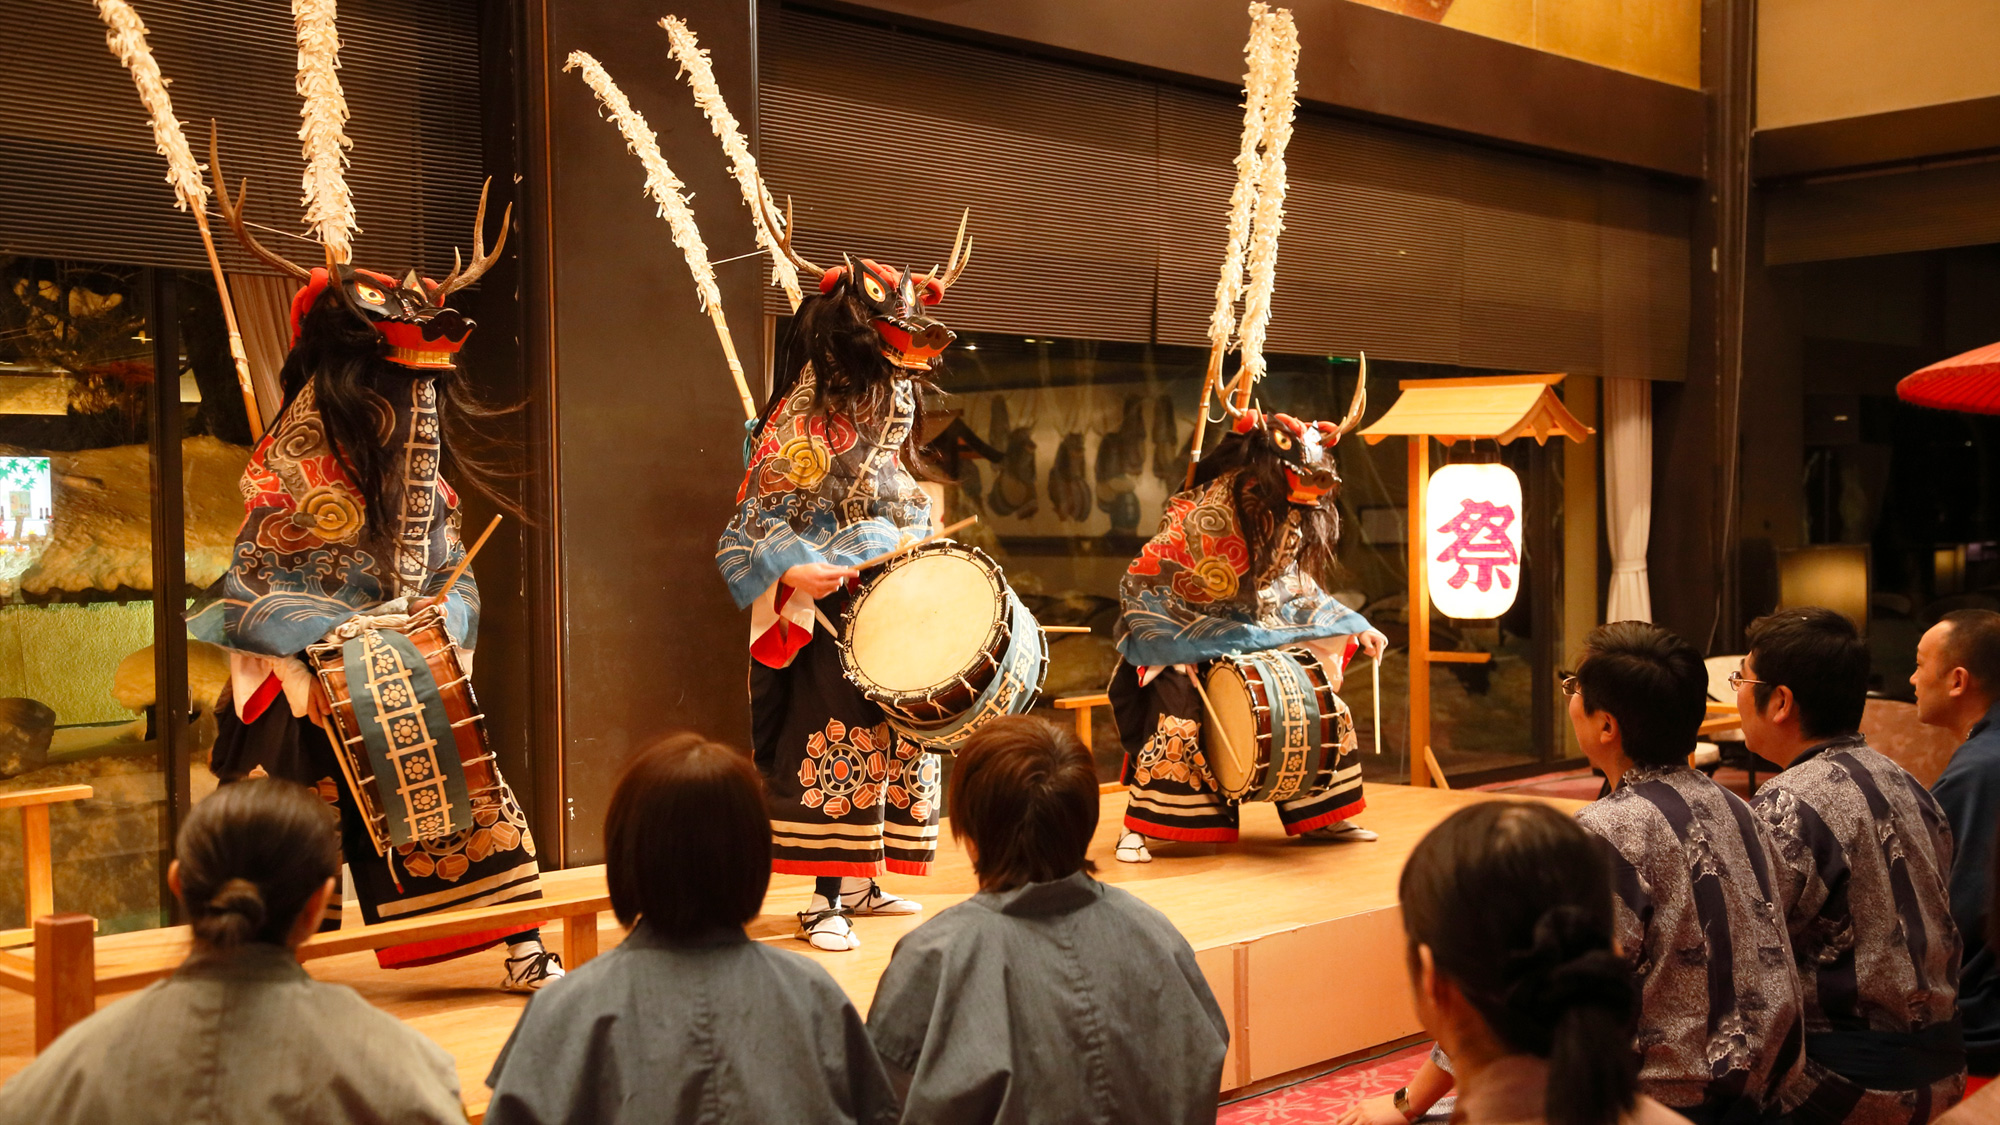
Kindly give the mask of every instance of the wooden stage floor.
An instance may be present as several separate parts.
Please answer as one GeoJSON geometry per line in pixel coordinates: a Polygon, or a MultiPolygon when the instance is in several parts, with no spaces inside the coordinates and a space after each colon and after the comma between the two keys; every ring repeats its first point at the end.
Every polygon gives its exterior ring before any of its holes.
{"type": "MultiPolygon", "coordinates": [[[[1409,1000],[1395,884],[1406,857],[1427,830],[1457,808],[1495,795],[1370,784],[1367,809],[1354,820],[1382,836],[1374,843],[1309,843],[1285,839],[1272,805],[1245,805],[1242,840],[1232,845],[1165,845],[1148,865],[1119,864],[1112,854],[1126,799],[1122,791],[1104,794],[1100,824],[1090,850],[1099,878],[1120,885],[1166,913],[1190,942],[1232,1026],[1232,1043],[1222,1082],[1228,1090],[1406,1036],[1419,1030],[1409,1000]]],[[[493,950],[440,965],[394,972],[378,969],[370,952],[310,961],[313,977],[352,986],[373,1003],[406,1020],[454,1053],[469,1108],[477,1115],[486,1102],[484,1078],[526,998],[499,991],[502,952],[493,950]]],[[[971,896],[977,886],[965,854],[952,841],[947,826],[932,876],[885,878],[888,888],[924,902],[927,911],[913,917],[856,919],[861,949],[845,954],[823,954],[794,939],[794,912],[806,906],[811,880],[800,876],[774,876],[764,913],[751,927],[752,936],[813,957],[840,982],[864,1014],[897,939],[931,913],[971,896]]],[[[10,1076],[30,1061],[33,1021],[30,997],[0,991],[0,1080],[10,1076]]],[[[624,933],[607,915],[601,922],[603,948],[616,944],[624,933]]],[[[1582,802],[1550,801],[1559,807],[1578,808],[1582,802]]],[[[557,947],[559,928],[550,929],[549,944],[557,947]]]]}

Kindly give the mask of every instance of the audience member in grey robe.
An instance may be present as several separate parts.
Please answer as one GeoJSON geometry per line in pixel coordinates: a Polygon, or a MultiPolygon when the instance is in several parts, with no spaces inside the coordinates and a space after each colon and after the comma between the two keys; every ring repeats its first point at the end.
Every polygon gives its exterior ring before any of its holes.
{"type": "Polygon", "coordinates": [[[292,949],[316,929],[336,886],[340,845],[332,811],[311,792],[290,782],[268,779],[228,784],[194,807],[180,833],[169,881],[186,906],[197,948],[172,976],[79,1022],[0,1090],[0,1124],[17,1125],[215,1123],[440,1125],[465,1121],[453,1059],[444,1050],[344,986],[315,982],[301,969],[292,949]]]}
{"type": "Polygon", "coordinates": [[[1797,1125],[1925,1125],[1961,1099],[1967,1062],[1956,1001],[1961,941],[1950,911],[1948,879],[1953,859],[1952,836],[1944,812],[1928,790],[1898,764],[1871,748],[1858,730],[1866,703],[1871,654],[1852,621],[1831,609],[1789,608],[1753,623],[1742,669],[1733,678],[1748,749],[1784,769],[1756,792],[1752,804],[1773,835],[1780,904],[1786,916],[1804,1000],[1805,1065],[1786,1093],[1797,1125]]]}
{"type": "Polygon", "coordinates": [[[1706,707],[1706,670],[1699,654],[1680,637],[1649,623],[1617,622],[1592,630],[1578,672],[1564,681],[1572,729],[1587,760],[1604,771],[1614,791],[1576,813],[1576,820],[1615,849],[1617,939],[1642,991],[1636,1034],[1639,1089],[1700,1125],[1742,1125],[1780,1119],[1789,1107],[1784,1091],[1801,1067],[1803,1042],[1801,989],[1775,884],[1770,831],[1743,800],[1685,764],[1706,707]]]}
{"type": "Polygon", "coordinates": [[[485,1120],[493,1125],[572,1122],[895,1122],[898,1104],[860,1016],[836,982],[808,957],[749,939],[739,925],[684,940],[669,939],[643,920],[619,946],[583,965],[533,998],[486,1080],[495,1091],[485,1120]]]}
{"type": "Polygon", "coordinates": [[[1163,914],[1124,891],[1095,881],[1085,854],[1097,821],[1099,799],[1092,761],[1066,730],[1033,716],[997,719],[974,736],[956,758],[949,817],[954,833],[967,841],[982,892],[939,913],[900,941],[874,996],[867,1027],[885,1061],[908,1082],[904,1122],[957,1125],[1076,1122],[1214,1122],[1228,1037],[1226,1022],[1186,942],[1163,914]]]}
{"type": "Polygon", "coordinates": [[[771,830],[759,778],[748,756],[689,734],[669,738],[637,755],[616,785],[605,824],[607,878],[614,912],[632,931],[620,945],[536,994],[492,1068],[488,1125],[582,1123],[800,1122],[887,1125],[898,1120],[898,1100],[858,1013],[832,978],[805,956],[749,940],[743,928],[760,910],[770,876],[771,830]]]}

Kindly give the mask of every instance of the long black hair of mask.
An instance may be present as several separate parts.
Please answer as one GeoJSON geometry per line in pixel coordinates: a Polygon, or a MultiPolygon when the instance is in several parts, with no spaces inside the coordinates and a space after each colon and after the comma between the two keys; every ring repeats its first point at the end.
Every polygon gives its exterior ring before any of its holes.
{"type": "Polygon", "coordinates": [[[1300,540],[1295,558],[1303,571],[1328,588],[1335,582],[1340,522],[1335,502],[1339,492],[1338,483],[1310,507],[1291,504],[1288,497],[1291,490],[1283,460],[1263,427],[1256,427],[1246,434],[1230,432],[1197,462],[1193,485],[1200,488],[1228,473],[1237,472],[1234,495],[1237,517],[1251,554],[1250,574],[1261,584],[1277,576],[1267,573],[1279,543],[1279,532],[1291,511],[1298,511],[1300,540]]]}
{"type": "Polygon", "coordinates": [[[937,390],[927,374],[900,369],[883,356],[882,341],[845,278],[829,294],[812,294],[801,303],[791,322],[771,394],[758,419],[759,429],[775,415],[796,387],[808,364],[814,372],[814,405],[817,410],[842,413],[857,419],[886,417],[897,379],[908,379],[913,385],[914,407],[911,428],[901,448],[902,459],[916,476],[936,481],[950,480],[932,465],[922,448],[925,393],[937,390]]]}
{"type": "Polygon", "coordinates": [[[303,318],[300,333],[280,372],[287,409],[310,378],[314,380],[316,405],[333,452],[364,500],[363,546],[387,562],[398,549],[392,522],[400,509],[401,483],[393,464],[395,451],[385,446],[377,429],[379,409],[371,404],[371,396],[396,401],[413,378],[434,378],[440,431],[440,476],[480,494],[506,513],[523,519],[521,506],[505,493],[503,482],[513,475],[495,460],[501,442],[479,431],[479,420],[513,413],[519,406],[495,408],[479,399],[458,367],[422,373],[390,363],[382,355],[384,345],[379,333],[329,286],[303,318]]]}

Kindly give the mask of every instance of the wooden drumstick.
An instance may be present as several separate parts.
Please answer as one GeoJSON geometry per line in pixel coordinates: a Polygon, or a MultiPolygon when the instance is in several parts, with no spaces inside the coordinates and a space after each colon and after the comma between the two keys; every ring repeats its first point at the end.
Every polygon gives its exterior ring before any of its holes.
{"type": "Polygon", "coordinates": [[[812,610],[814,616],[821,626],[825,628],[830,637],[839,637],[839,632],[837,628],[815,604],[812,610]]]}
{"type": "Polygon", "coordinates": [[[1204,687],[1198,670],[1190,676],[1209,716],[1214,724],[1216,733],[1222,744],[1224,750],[1230,757],[1235,758],[1234,750],[1223,723],[1204,687]]]}
{"type": "Polygon", "coordinates": [[[481,550],[502,519],[501,515],[496,513],[487,526],[450,575],[445,586],[434,597],[437,604],[442,604],[450,592],[466,570],[476,554],[481,550]]]}
{"type": "Polygon", "coordinates": [[[978,521],[979,517],[974,514],[926,537],[904,544],[895,549],[862,561],[855,565],[855,569],[865,569],[891,560],[927,544],[946,537],[978,521]]]}
{"type": "Polygon", "coordinates": [[[1089,633],[1093,631],[1089,626],[1062,626],[1040,625],[1039,628],[1046,633],[1089,633]]]}

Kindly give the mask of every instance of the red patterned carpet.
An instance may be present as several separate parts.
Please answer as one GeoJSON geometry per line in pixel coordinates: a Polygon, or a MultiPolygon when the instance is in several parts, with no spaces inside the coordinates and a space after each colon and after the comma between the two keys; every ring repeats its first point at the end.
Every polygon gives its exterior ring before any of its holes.
{"type": "Polygon", "coordinates": [[[1398,1050],[1381,1058],[1356,1062],[1327,1074],[1223,1106],[1218,1117],[1218,1125],[1330,1125],[1355,1101],[1392,1092],[1406,1084],[1430,1055],[1431,1044],[1427,1042],[1398,1050]]]}

